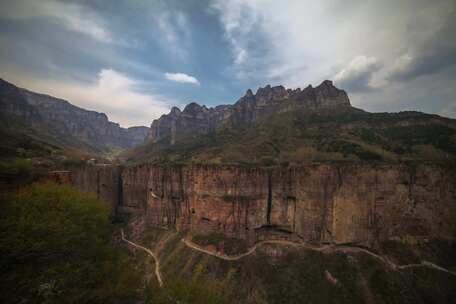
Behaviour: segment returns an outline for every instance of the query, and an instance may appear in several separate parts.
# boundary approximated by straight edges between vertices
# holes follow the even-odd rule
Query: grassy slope
[[[279,245],[269,245],[261,247],[253,254],[238,261],[226,261],[194,251],[185,246],[180,240],[183,235],[175,234],[160,249],[160,257],[165,288],[160,290],[152,278],[148,288],[148,303],[171,303],[170,299],[188,303],[451,303],[456,295],[456,277],[430,268],[411,268],[399,272],[392,270],[373,257],[363,253],[345,253],[337,252],[329,254]],[[169,231],[152,230],[142,243],[153,249],[160,240],[174,233]],[[338,280],[338,284],[332,284],[325,278],[325,271],[330,272],[332,276]],[[414,263],[413,259],[409,260],[405,259],[403,263]]]
[[[414,160],[446,161],[456,159],[456,121],[449,119],[417,112],[389,113],[369,113],[356,111],[336,114],[322,114],[293,111],[275,115],[252,126],[239,126],[235,129],[221,127],[215,134],[198,138],[186,143],[169,146],[161,143],[140,147],[127,156],[134,161],[144,161],[161,162],[165,161],[186,162],[231,163],[257,163],[262,164],[293,163],[298,164],[311,161],[386,161],[390,162]]]

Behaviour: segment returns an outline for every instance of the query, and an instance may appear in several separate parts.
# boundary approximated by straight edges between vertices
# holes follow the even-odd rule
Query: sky
[[[255,90],[266,85],[283,85],[288,88],[315,86],[327,79],[333,80],[336,86],[348,92],[352,105],[372,112],[389,112],[416,110],[456,118],[456,0],[312,0],[168,0],[164,1],[152,0],[74,0],[0,0],[0,77],[21,87],[65,99],[80,107],[106,113],[111,120],[125,127],[140,125],[149,126],[153,120],[168,112],[172,106],[182,107],[191,102],[212,106],[235,103],[250,88]]]

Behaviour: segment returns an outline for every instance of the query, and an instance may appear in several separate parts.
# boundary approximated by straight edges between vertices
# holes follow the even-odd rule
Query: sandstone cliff
[[[121,170],[110,166],[100,166],[73,168],[73,183],[82,190],[96,193],[120,214],[130,213],[143,220],[143,230],[154,227],[171,228],[190,231],[196,234],[216,232],[232,237],[244,239],[251,243],[264,239],[281,238],[320,244],[328,242],[343,243],[355,243],[370,246],[377,242],[392,239],[413,240],[427,238],[454,238],[456,234],[456,170],[441,165],[425,164],[413,166],[401,165],[359,165],[314,165],[292,168],[256,168],[225,166],[161,166],[141,165]]]
[[[219,232],[253,242],[260,239],[274,237],[300,239],[307,242],[322,243],[326,242],[370,244],[376,241],[392,238],[430,238],[435,237],[454,238],[456,234],[456,187],[456,175],[454,171],[442,166],[428,164],[415,166],[395,165],[372,166],[368,165],[312,165],[296,168],[256,168],[201,166],[167,167],[140,166],[124,170],[122,174],[123,186],[123,206],[136,210],[145,217],[147,225],[191,230],[196,233]]]
[[[86,110],[75,106],[67,101],[49,96],[32,92],[15,86],[5,81],[0,79],[0,112],[2,119],[8,119],[15,122],[20,122],[25,126],[37,130],[39,130],[45,134],[54,138],[63,145],[77,148],[80,147],[94,151],[106,151],[112,148],[131,148],[143,142],[148,132],[149,128],[143,127],[121,128],[117,123],[110,122],[105,114]]]

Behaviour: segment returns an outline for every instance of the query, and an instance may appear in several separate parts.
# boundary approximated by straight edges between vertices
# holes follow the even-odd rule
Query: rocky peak
[[[252,90],[250,89],[248,89],[245,94],[244,97],[253,97],[254,96]]]
[[[328,80],[325,80],[318,86],[314,89],[317,101],[321,102],[323,106],[350,106],[350,102],[347,93],[343,90],[341,90],[334,86],[332,81]]]
[[[268,101],[275,100],[284,99],[288,98],[289,93],[287,91],[283,86],[276,86],[272,87],[268,84],[263,88],[260,87],[255,95],[255,98],[260,101]]]
[[[183,113],[188,114],[196,114],[201,112],[205,112],[203,111],[208,109],[207,108],[203,106],[201,106],[197,103],[195,102],[191,102],[184,108]]]
[[[175,106],[171,108],[170,115],[175,116],[179,116],[177,115],[181,114],[181,110],[177,107],[176,108]]]
[[[181,113],[177,108],[171,110],[171,113],[153,122],[151,132],[149,137],[155,142],[165,138],[169,138],[171,143],[177,141],[189,135],[193,136],[196,134],[205,134],[215,131],[218,125],[227,123],[228,125],[235,126],[246,123],[248,125],[258,120],[273,114],[296,109],[307,109],[315,111],[321,109],[333,109],[350,106],[350,102],[345,91],[337,89],[330,80],[325,80],[318,86],[314,88],[310,85],[303,90],[299,88],[295,89],[287,89],[281,85],[273,87],[269,84],[264,87],[260,87],[254,95],[250,88],[246,92],[234,105],[222,105],[209,109],[194,102],[187,105]]]
[[[334,86],[332,81],[328,80],[324,80],[320,85],[315,88],[316,91],[329,96],[332,95],[336,95],[342,90],[340,90]]]

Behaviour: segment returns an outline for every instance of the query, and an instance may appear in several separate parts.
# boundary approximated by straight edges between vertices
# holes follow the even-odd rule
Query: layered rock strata
[[[146,227],[175,228],[201,234],[216,232],[254,242],[263,239],[277,238],[294,239],[312,243],[355,243],[369,246],[377,241],[394,238],[408,239],[429,238],[454,238],[456,234],[456,176],[455,171],[442,166],[427,164],[414,166],[396,165],[373,166],[360,164],[339,166],[322,164],[293,168],[256,168],[221,166],[138,166],[126,169],[122,173],[122,197],[119,211],[130,212],[144,218]]]

